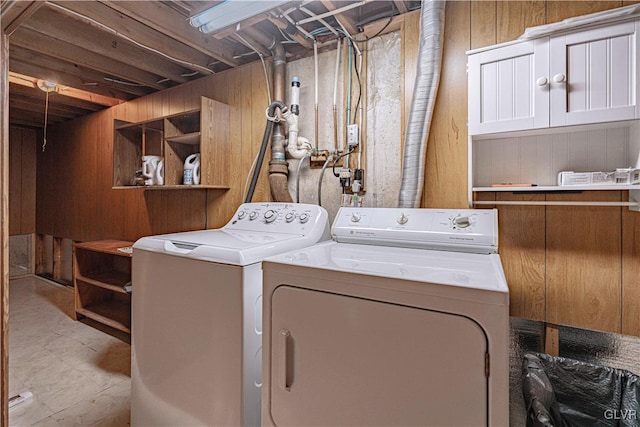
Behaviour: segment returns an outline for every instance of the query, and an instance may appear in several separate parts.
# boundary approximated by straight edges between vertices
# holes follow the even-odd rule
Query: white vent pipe
[[[427,0],[422,2],[421,21],[421,34],[415,86],[405,138],[402,178],[398,207],[420,208],[424,179],[427,142],[438,88],[442,58],[445,15],[445,1]]]

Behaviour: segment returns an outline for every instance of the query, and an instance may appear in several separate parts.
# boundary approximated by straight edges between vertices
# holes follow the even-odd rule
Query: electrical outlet
[[[347,143],[349,147],[354,147],[358,146],[359,142],[359,125],[357,124],[351,124],[347,126]]]

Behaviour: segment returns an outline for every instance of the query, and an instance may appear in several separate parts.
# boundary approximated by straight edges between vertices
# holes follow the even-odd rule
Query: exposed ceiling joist
[[[156,83],[163,78],[156,74],[147,72],[129,64],[111,59],[77,45],[53,38],[44,35],[26,28],[22,28],[11,37],[11,46],[18,48],[27,49],[40,54],[54,57],[59,60],[97,71],[124,80],[140,84],[158,90],[166,89],[166,85]],[[47,43],[41,43],[44,37]]]
[[[208,66],[211,61],[210,57],[194,50],[179,42],[123,14],[96,1],[73,1],[71,2],[61,2],[53,3],[47,2],[48,8],[56,10],[75,20],[80,20],[105,33],[114,35],[118,38],[133,44],[143,49],[162,56],[166,59],[180,66],[205,75],[214,73]],[[106,26],[101,21],[110,23]]]
[[[114,106],[124,102],[122,100],[85,91],[69,87],[57,86],[53,92],[63,95],[91,102],[97,104],[107,106]],[[38,88],[38,81],[40,79],[10,71],[9,74],[9,79],[10,83],[18,84],[27,87]]]
[[[50,123],[57,123],[97,111],[119,102],[192,81],[210,73],[223,71],[257,60],[256,50],[264,57],[271,56],[272,41],[284,41],[287,60],[293,60],[313,55],[315,33],[319,50],[333,49],[341,28],[357,39],[380,35],[398,29],[402,20],[397,14],[420,8],[419,0],[327,0],[291,1],[282,7],[242,21],[210,34],[201,33],[189,24],[189,17],[222,1],[217,0],[0,0],[0,24],[4,30],[10,30],[10,71],[14,72],[9,88],[9,123],[43,128],[43,116],[46,94],[35,86],[34,79],[55,81],[65,91],[49,93]],[[15,73],[33,76],[25,81]]]
[[[184,17],[159,1],[150,2],[122,1],[102,1],[105,5],[118,11],[127,14],[136,20],[150,27],[157,29],[167,36],[172,38],[200,52],[218,60],[232,67],[240,65],[238,61],[233,58],[234,53],[221,42],[193,28]]]
[[[12,0],[12,1],[3,1],[0,16],[0,21],[2,24],[2,30],[10,37],[18,27],[44,5],[44,1],[22,1]]]

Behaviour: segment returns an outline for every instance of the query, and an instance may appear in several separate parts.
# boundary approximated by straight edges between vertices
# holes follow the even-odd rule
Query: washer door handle
[[[288,342],[291,336],[289,331],[284,329],[279,332],[278,336],[279,370],[279,382],[282,389],[286,391],[290,391],[290,386],[288,374],[288,360],[287,356],[288,350]]]

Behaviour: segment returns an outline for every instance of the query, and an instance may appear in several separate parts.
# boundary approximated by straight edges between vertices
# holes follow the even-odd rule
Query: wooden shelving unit
[[[131,309],[130,296],[123,287],[131,281],[131,253],[120,249],[130,248],[133,242],[113,240],[92,241],[94,242],[75,243],[73,249],[73,264],[74,268],[73,277],[75,297],[75,311],[77,320],[86,317],[128,334],[131,334]]]
[[[143,122],[131,123],[116,121],[114,131],[113,189],[129,188],[162,190],[189,189],[230,189],[228,156],[230,152],[229,106],[202,96],[200,108],[186,111]],[[137,170],[141,170],[141,158],[144,154],[162,156],[164,160],[164,185],[144,186],[133,185],[132,180]],[[201,185],[183,185],[183,172],[185,159],[195,153],[200,153]]]

